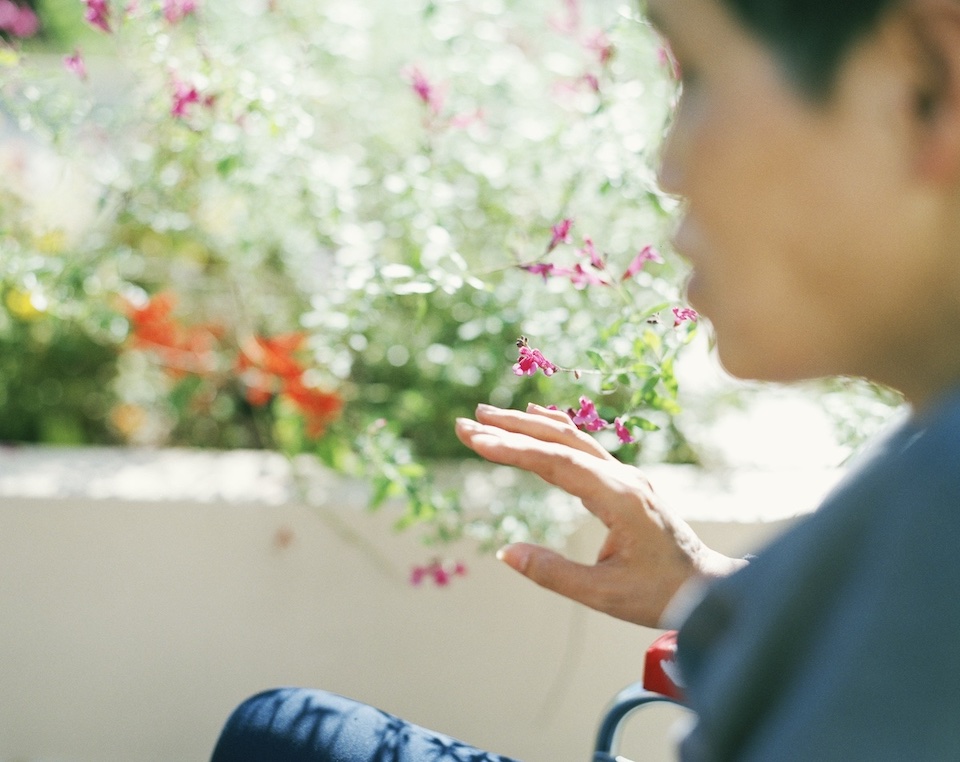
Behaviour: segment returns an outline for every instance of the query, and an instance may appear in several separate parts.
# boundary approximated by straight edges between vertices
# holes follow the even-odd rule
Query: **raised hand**
[[[720,576],[729,573],[744,563],[710,550],[683,520],[660,502],[650,484],[638,469],[617,461],[590,436],[578,430],[565,413],[530,404],[526,412],[479,405],[476,420],[458,419],[455,430],[463,443],[489,461],[525,469],[582,500],[584,507],[604,523],[609,531],[594,565],[579,564],[543,547],[519,542],[501,549],[498,557],[539,585],[615,617],[646,626],[657,626],[665,607],[683,583],[696,576]]]

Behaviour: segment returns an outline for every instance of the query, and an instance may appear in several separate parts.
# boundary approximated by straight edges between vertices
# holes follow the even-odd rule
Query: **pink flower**
[[[435,560],[426,565],[416,565],[411,569],[410,583],[415,586],[419,586],[427,578],[431,578],[438,587],[444,587],[450,584],[454,576],[465,576],[468,568],[461,562],[445,563]]]
[[[20,12],[20,8],[10,0],[0,0],[0,30],[9,31],[16,21]]]
[[[615,49],[612,43],[603,30],[598,30],[588,36],[584,44],[585,47],[596,54],[599,62],[603,66],[607,65],[613,56]]]
[[[582,76],[582,80],[592,92],[599,93],[600,89],[600,85],[599,78],[592,73],[587,72]]]
[[[557,366],[545,358],[540,350],[526,346],[519,346],[519,358],[513,367],[513,372],[517,375],[534,375],[538,369],[542,370],[545,376],[551,376],[558,370]]]
[[[585,396],[581,396],[579,400],[580,405],[580,409],[576,411],[570,410],[572,420],[575,425],[587,431],[597,431],[602,429],[609,425],[608,422],[600,418],[596,410],[595,404],[591,400]]]
[[[534,274],[541,275],[545,283],[550,276],[563,276],[570,275],[572,271],[568,268],[560,267],[551,263],[535,263],[528,265],[522,265],[521,269]]]
[[[630,433],[619,417],[614,419],[614,424],[617,435],[621,443],[626,444],[630,444],[636,442],[636,440]]]
[[[197,7],[197,0],[163,0],[163,6],[162,10],[165,20],[171,24],[175,24],[196,11]]]
[[[565,0],[566,18],[550,18],[550,25],[557,31],[562,34],[573,34],[580,27],[581,17],[580,3],[579,0]]]
[[[677,327],[686,321],[697,322],[699,315],[693,308],[685,308],[673,307],[672,310],[674,317],[674,327]]]
[[[565,218],[551,227],[551,239],[546,250],[549,252],[556,248],[559,244],[563,243],[567,244],[572,243],[572,239],[570,232],[573,224],[573,220],[569,218]]]
[[[109,21],[109,8],[107,0],[84,0],[86,9],[84,18],[90,25],[107,33],[111,33],[111,29]]]
[[[194,104],[200,104],[206,108],[212,108],[216,100],[215,96],[209,95],[202,97],[196,87],[180,80],[174,76],[171,106],[171,115],[176,118],[183,119],[189,116],[189,107]]]
[[[31,37],[36,34],[40,27],[39,19],[32,9],[26,7],[22,7],[18,16],[13,25],[11,26],[10,31],[14,36],[25,38]]]
[[[66,70],[76,75],[81,80],[87,80],[87,72],[84,60],[78,48],[73,54],[63,58],[63,64]]]
[[[411,571],[410,582],[413,586],[419,586],[422,582],[427,573],[427,567],[417,565],[413,567]]]
[[[427,106],[434,115],[440,114],[443,104],[443,95],[437,86],[433,84],[419,67],[411,66],[405,69],[404,75],[414,92],[423,104]]]
[[[599,270],[604,269],[604,264],[603,260],[596,250],[593,241],[589,238],[585,238],[583,248],[580,249],[578,253],[584,256],[589,257],[591,266]]]
[[[173,87],[171,110],[171,116],[182,119],[188,116],[188,107],[193,104],[200,103],[200,97],[196,87],[175,79]]]
[[[485,117],[483,109],[478,108],[474,112],[457,114],[450,118],[450,126],[459,129],[466,129],[476,123],[483,124]]]
[[[581,290],[590,285],[607,285],[605,281],[595,273],[586,269],[578,262],[573,269],[570,274],[571,281],[577,289]]]
[[[12,36],[23,38],[32,37],[39,30],[39,19],[30,7],[19,6],[10,0],[0,0],[0,31],[8,31]]]
[[[625,271],[621,279],[622,281],[634,276],[642,270],[646,262],[663,263],[663,258],[655,248],[648,244],[637,254]]]

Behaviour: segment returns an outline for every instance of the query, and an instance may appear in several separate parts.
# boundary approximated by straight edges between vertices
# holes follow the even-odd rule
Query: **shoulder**
[[[814,514],[765,549],[747,569],[715,584],[681,630],[679,654],[691,701],[701,718],[689,742],[725,750],[797,747],[797,758],[840,759],[859,743],[863,750],[884,742],[887,752],[871,759],[896,759],[904,739],[895,718],[908,716],[914,728],[941,726],[960,711],[960,639],[960,603],[956,597],[960,576],[960,395],[939,405],[932,415],[909,422],[879,447]],[[954,752],[960,751],[960,737],[939,737]]]

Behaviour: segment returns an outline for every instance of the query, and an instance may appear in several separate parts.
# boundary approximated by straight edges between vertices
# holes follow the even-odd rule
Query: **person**
[[[595,565],[578,564],[542,547],[516,543],[501,550],[501,560],[541,586],[603,612],[643,625],[680,624],[678,657],[695,723],[678,750],[682,760],[960,760],[960,276],[960,0],[648,0],[648,15],[668,40],[682,73],[681,99],[661,156],[662,189],[683,199],[675,246],[693,265],[687,297],[713,324],[720,361],[737,377],[781,381],[836,375],[864,376],[902,391],[910,410],[908,420],[877,444],[816,511],[747,562],[714,552],[663,505],[640,471],[618,462],[560,413],[532,405],[525,411],[479,406],[475,420],[458,420],[457,433],[466,446],[488,460],[525,469],[580,498],[609,530]],[[266,693],[239,706],[224,730],[213,760],[502,760],[357,704],[316,691]]]

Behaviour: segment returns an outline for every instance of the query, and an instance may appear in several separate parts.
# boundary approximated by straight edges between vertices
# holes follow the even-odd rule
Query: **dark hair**
[[[741,21],[745,27],[767,45],[784,66],[787,74],[804,94],[823,101],[830,93],[838,71],[846,55],[857,42],[874,28],[889,8],[899,0],[722,0]]]

